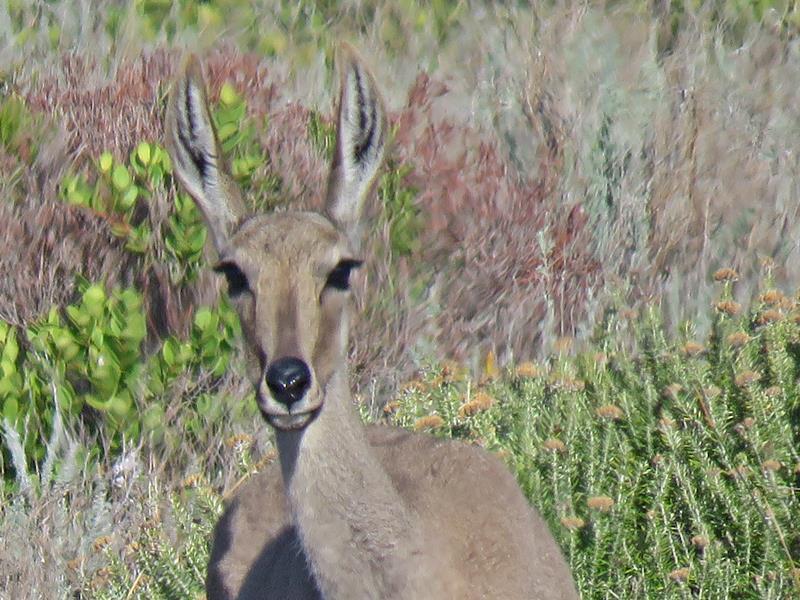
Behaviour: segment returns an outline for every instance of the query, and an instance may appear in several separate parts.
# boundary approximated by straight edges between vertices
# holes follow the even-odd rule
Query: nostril
[[[274,397],[277,401],[289,408],[303,397],[310,385],[311,373],[305,362],[295,357],[284,357],[273,362],[269,367],[266,374],[266,382]]]

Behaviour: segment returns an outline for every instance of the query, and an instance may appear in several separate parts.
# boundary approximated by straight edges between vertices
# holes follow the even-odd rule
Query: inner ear
[[[337,264],[329,273],[327,277],[325,287],[338,290],[345,291],[349,290],[350,284],[349,280],[351,271],[361,265],[363,261],[355,259],[342,259]]]

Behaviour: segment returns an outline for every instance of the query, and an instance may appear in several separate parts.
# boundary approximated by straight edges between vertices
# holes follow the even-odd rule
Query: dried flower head
[[[676,423],[673,419],[667,416],[663,416],[659,421],[659,427],[664,431],[669,430],[675,427]]]
[[[556,438],[549,438],[543,442],[543,448],[549,451],[562,453],[566,451],[566,446],[563,441]]]
[[[598,496],[592,496],[587,499],[587,505],[590,509],[597,510],[603,512],[607,512],[611,510],[615,503],[611,497],[603,495]]]
[[[766,472],[775,472],[781,469],[782,465],[779,460],[771,459],[767,459],[761,464],[762,469]]]
[[[776,322],[780,321],[783,317],[782,313],[778,310],[774,309],[769,309],[760,313],[755,321],[760,325],[765,325]]]
[[[740,313],[741,309],[741,304],[731,300],[724,300],[716,303],[715,306],[716,310],[729,316],[734,316]]]
[[[73,571],[77,572],[81,571],[85,562],[85,556],[79,556],[70,560],[66,564],[67,568]]]
[[[673,383],[669,385],[664,389],[664,394],[669,398],[675,400],[679,399],[679,395],[684,389],[682,385],[677,383]]]
[[[560,520],[561,524],[570,531],[574,531],[582,528],[585,526],[585,522],[582,518],[575,516],[570,516],[568,517],[562,517]]]
[[[741,480],[746,479],[750,472],[750,468],[746,465],[739,465],[741,466],[731,468],[727,473],[731,478]]]
[[[598,352],[593,355],[593,359],[595,364],[598,368],[603,368],[607,365],[608,361],[608,357],[606,353]]]
[[[388,402],[384,405],[383,410],[384,414],[392,414],[398,410],[402,405],[399,400],[393,400]]]
[[[707,399],[713,399],[720,395],[721,389],[713,384],[703,388],[703,393]]]
[[[700,535],[696,535],[691,538],[691,542],[694,547],[699,550],[702,551],[709,545],[709,541],[707,537]]]
[[[741,331],[737,331],[730,334],[726,338],[729,345],[733,348],[740,348],[749,342],[750,336],[746,333]]]
[[[107,535],[96,538],[92,543],[92,547],[95,552],[99,552],[109,545],[112,541],[112,537]]]
[[[779,385],[774,385],[769,387],[764,390],[764,394],[768,397],[772,398],[780,396],[782,393],[782,389]]]
[[[577,392],[581,391],[585,388],[585,384],[583,381],[567,377],[561,377],[557,378],[554,378],[551,382],[553,386],[557,389],[569,392]]]
[[[419,431],[439,428],[445,424],[444,420],[441,416],[433,414],[434,415],[429,415],[418,418],[414,423],[414,430]]]
[[[601,406],[597,408],[595,412],[597,416],[601,418],[615,421],[623,418],[624,412],[618,406],[610,404],[606,404]]]
[[[738,280],[738,273],[734,269],[730,268],[721,268],[714,273],[713,278],[715,281],[720,282],[729,281],[733,282]]]
[[[490,395],[483,391],[478,391],[473,397],[473,398],[460,406],[458,412],[459,417],[463,418],[475,415],[479,412],[485,411],[492,407],[495,401]]]
[[[543,373],[541,369],[534,363],[529,361],[520,363],[516,368],[515,371],[516,376],[522,378],[531,378],[540,377]]]
[[[782,292],[778,290],[773,289],[762,293],[759,297],[760,302],[772,306],[777,306],[782,305],[786,297]]]
[[[483,374],[481,378],[481,383],[487,383],[496,380],[500,374],[500,370],[497,364],[496,356],[494,351],[490,350],[485,358]]]
[[[690,571],[688,567],[683,567],[674,570],[670,572],[669,579],[677,583],[683,583],[687,581],[690,575]]]
[[[687,341],[684,345],[682,349],[683,354],[690,357],[695,357],[700,355],[705,352],[705,347],[701,344],[697,342],[693,341]]]
[[[253,438],[248,434],[243,433],[231,435],[222,442],[227,448],[241,451],[246,447],[252,444]]]
[[[746,370],[736,375],[735,380],[736,385],[740,387],[746,387],[757,382],[761,379],[761,374],[755,371],[750,370]]]
[[[409,381],[400,386],[401,391],[409,393],[422,392],[428,391],[430,387],[426,382],[418,378]]]
[[[205,480],[204,475],[197,473],[185,477],[181,483],[181,486],[185,488],[193,488],[205,484]]]
[[[260,471],[264,467],[273,462],[277,459],[277,451],[273,448],[264,453],[265,454],[255,463],[254,467],[256,471]]]
[[[554,350],[560,354],[565,354],[569,353],[572,348],[574,343],[574,339],[572,337],[564,336],[558,338],[554,343]]]

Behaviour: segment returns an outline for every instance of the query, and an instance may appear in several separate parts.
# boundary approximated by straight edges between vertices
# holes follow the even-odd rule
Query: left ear
[[[354,49],[348,44],[342,44],[337,62],[341,75],[336,144],[334,157],[329,177],[326,206],[326,213],[350,239],[356,249],[360,244],[359,227],[365,200],[373,185],[377,172],[383,161],[387,126],[387,119],[385,107],[372,75]]]

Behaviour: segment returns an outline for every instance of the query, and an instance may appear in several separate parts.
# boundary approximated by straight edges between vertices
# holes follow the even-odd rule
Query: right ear
[[[181,74],[174,83],[169,97],[166,118],[166,145],[172,160],[174,173],[199,207],[205,218],[218,253],[222,253],[233,230],[245,213],[245,207],[239,190],[227,171],[221,149],[211,117],[201,67],[196,57],[192,55],[188,59]]]

